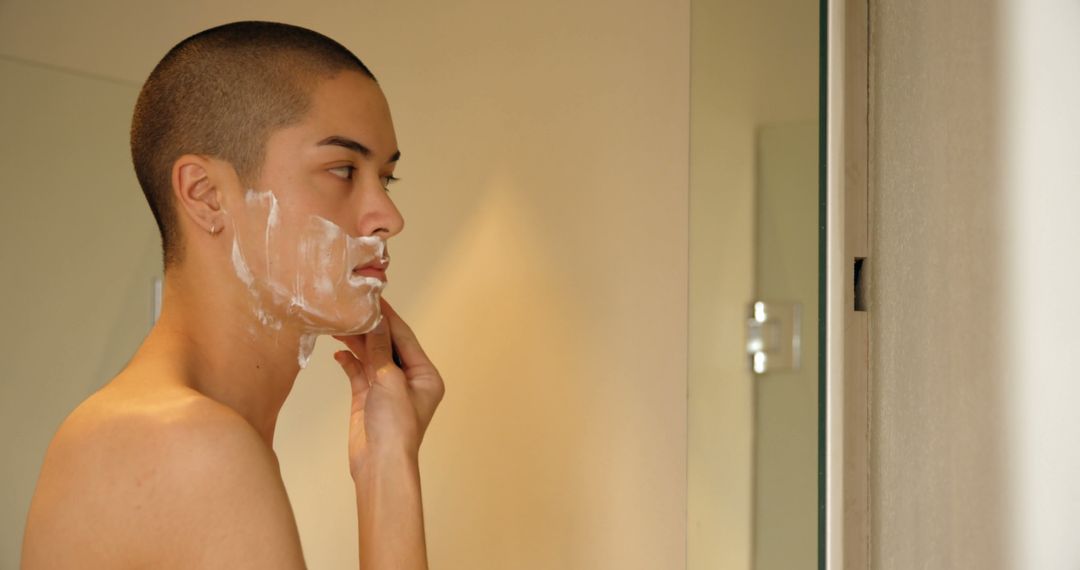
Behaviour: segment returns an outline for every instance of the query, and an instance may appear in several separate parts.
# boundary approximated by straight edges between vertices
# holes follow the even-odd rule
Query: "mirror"
[[[388,297],[411,324],[447,381],[447,395],[423,444],[421,460],[429,557],[437,568],[770,570],[817,567],[819,554],[819,81],[819,3],[805,0],[667,1],[505,3],[489,0],[466,6],[410,3],[338,6],[331,17],[287,6],[194,20],[177,5],[134,14],[120,4],[0,5],[0,183],[6,204],[0,211],[3,310],[0,435],[11,456],[0,482],[8,491],[0,520],[0,567],[18,567],[23,524],[46,447],[62,418],[124,365],[153,321],[154,279],[160,276],[157,235],[130,166],[127,131],[140,82],[169,47],[193,32],[235,18],[296,22],[337,38],[369,64],[387,93],[404,156],[393,195],[408,224],[396,241]],[[345,462],[347,387],[330,357],[335,342],[322,338],[279,418],[275,444],[310,568],[356,568],[356,512]],[[748,344],[755,321],[762,325],[759,349],[788,348],[788,357],[766,355],[763,373],[755,373]],[[109,21],[110,43],[97,37]],[[752,308],[765,302],[763,320]]]
[[[694,2],[692,24],[690,242],[688,525],[688,569],[808,569],[818,567],[821,549],[818,514],[822,498],[819,494],[819,362],[820,221],[819,14],[819,2],[771,0],[760,2]]]

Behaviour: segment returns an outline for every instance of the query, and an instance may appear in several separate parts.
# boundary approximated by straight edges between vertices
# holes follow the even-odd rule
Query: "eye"
[[[335,173],[338,172],[344,172],[344,175],[340,174],[336,174],[334,175],[346,180],[351,180],[356,169],[356,167],[350,165],[346,165],[329,169],[329,172]]]
[[[384,189],[390,190],[387,188],[392,184],[400,180],[392,175],[388,175],[381,178],[383,185]]]

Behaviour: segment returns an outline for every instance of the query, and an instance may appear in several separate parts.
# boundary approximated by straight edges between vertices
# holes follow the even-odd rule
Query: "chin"
[[[362,334],[372,331],[379,323],[382,316],[378,310],[373,313],[368,313],[366,320],[361,320],[353,321],[354,325],[346,334]],[[354,323],[363,323],[358,325]]]
[[[373,307],[369,307],[352,312],[340,311],[332,321],[326,321],[314,325],[322,334],[351,335],[364,334],[374,329],[380,323],[381,315],[378,304]]]
[[[348,294],[326,295],[313,294],[306,298],[308,302],[294,303],[287,310],[299,323],[302,330],[309,334],[353,335],[367,333],[376,327],[381,319],[380,297],[377,291],[366,291],[359,293],[351,289]]]

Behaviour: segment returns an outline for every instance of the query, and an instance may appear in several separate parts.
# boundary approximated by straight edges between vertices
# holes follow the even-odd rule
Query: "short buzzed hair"
[[[335,40],[309,29],[281,23],[258,21],[241,21],[214,27],[186,38],[171,49],[154,68],[142,88],[135,107],[131,129],[131,149],[136,175],[157,223],[161,236],[165,268],[183,259],[171,182],[173,162],[185,153],[208,155],[231,163],[244,186],[252,186],[259,177],[267,140],[274,131],[301,121],[310,108],[312,91],[321,79],[329,78],[344,70],[354,70],[375,81],[374,76],[359,58]]]

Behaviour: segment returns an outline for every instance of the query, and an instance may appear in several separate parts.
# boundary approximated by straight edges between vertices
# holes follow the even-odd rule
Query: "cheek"
[[[290,253],[288,245],[294,240],[296,223],[290,218],[288,209],[281,207],[275,195],[270,191],[257,192],[249,189],[244,196],[242,206],[233,218],[236,246],[250,271],[257,279],[272,279],[294,262],[294,255]]]
[[[312,236],[307,242],[304,253],[301,257],[302,265],[299,269],[303,274],[310,277],[309,281],[311,288],[311,296],[330,300],[335,296],[335,292],[342,288],[347,278],[348,271],[345,254],[344,240],[320,240],[318,236]]]
[[[332,269],[335,237],[310,223],[310,216],[299,214],[292,209],[281,207],[271,193],[271,200],[265,214],[265,222],[252,224],[253,231],[247,236],[258,259],[251,264],[256,276],[262,275],[271,290],[276,294],[292,300],[293,304],[308,297],[307,285],[320,275],[329,275]],[[260,267],[264,271],[260,274],[256,268]],[[325,283],[321,288],[326,289]]]
[[[265,281],[269,271],[269,258],[266,254],[266,240],[268,224],[272,213],[276,213],[276,202],[270,193],[254,193],[249,191],[242,204],[230,208],[229,220],[233,234],[233,241],[230,254],[233,268],[240,280],[248,287],[256,287]]]

